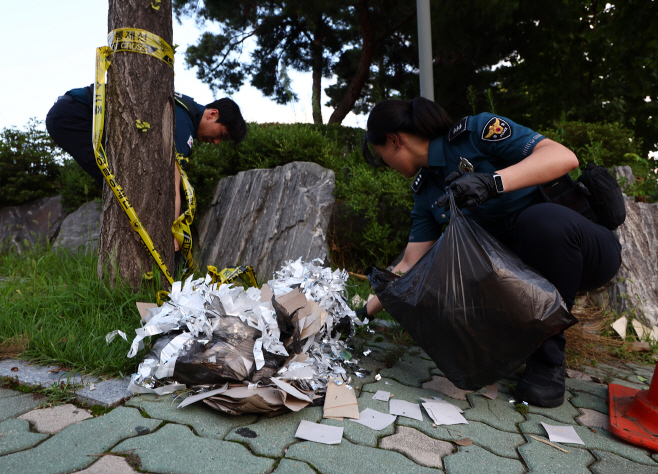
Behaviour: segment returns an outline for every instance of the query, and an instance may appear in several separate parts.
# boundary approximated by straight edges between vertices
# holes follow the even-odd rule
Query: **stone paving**
[[[469,392],[454,387],[419,347],[402,349],[392,343],[372,340],[356,344],[357,350],[372,349],[368,357],[361,358],[362,365],[371,372],[366,378],[354,380],[360,411],[369,408],[388,414],[388,403],[371,399],[377,390],[389,391],[394,398],[419,404],[421,398],[440,397],[461,408],[468,424],[436,427],[423,409],[423,421],[401,417],[380,432],[349,420],[337,421],[322,418],[322,407],[312,407],[270,419],[253,415],[231,416],[212,410],[201,402],[178,410],[182,395],[139,395],[123,402],[125,387],[115,381],[117,399],[97,397],[95,402],[79,397],[76,404],[48,407],[45,399],[33,394],[0,387],[0,473],[61,473],[82,472],[88,474],[147,472],[158,473],[212,473],[341,474],[362,472],[389,473],[561,473],[658,473],[658,455],[615,438],[608,430],[607,382],[645,389],[650,385],[654,366],[618,363],[584,367],[567,380],[567,400],[561,408],[547,409],[530,406],[524,415],[508,400],[517,376],[513,374],[498,383],[498,395],[494,400],[484,397],[484,390]],[[325,445],[294,438],[301,420],[344,427],[343,439],[339,445]],[[549,440],[541,423],[573,426],[585,445],[560,444],[567,454],[535,439]],[[56,378],[45,369],[6,359],[0,365],[19,367],[18,380],[27,383]],[[98,415],[99,410],[89,410],[91,404],[113,407]]]

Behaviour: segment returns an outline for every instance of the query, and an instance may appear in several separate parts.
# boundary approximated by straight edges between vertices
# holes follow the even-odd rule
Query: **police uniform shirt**
[[[175,92],[176,106],[175,110],[176,116],[176,122],[175,139],[177,152],[186,158],[190,155],[191,149],[193,144],[193,140],[197,138],[197,133],[199,125],[205,109],[205,106],[197,103],[190,97]],[[184,164],[188,160],[183,160]]]
[[[189,157],[194,138],[196,139],[199,125],[205,106],[195,102],[191,97],[176,93],[175,96],[180,99],[175,101],[176,126],[175,135],[175,143],[177,152],[185,158]],[[65,94],[72,97],[77,101],[89,106],[91,111],[91,101],[93,97],[93,85],[83,88],[79,88],[70,90]],[[90,114],[90,120],[94,119]]]
[[[410,233],[409,242],[424,242],[437,240],[442,232],[443,225],[448,222],[450,213],[443,208],[435,205],[436,200],[445,192],[444,178],[453,172],[461,169],[481,173],[492,173],[510,166],[521,161],[530,155],[537,143],[545,137],[506,118],[488,113],[484,113],[474,116],[467,116],[454,126],[447,135],[436,138],[430,142],[428,156],[428,169],[421,170],[421,182],[415,181],[415,203],[412,212],[412,228]],[[537,199],[538,192],[536,186],[506,193],[497,198],[488,201],[474,208],[464,209],[476,222],[499,239],[509,238],[517,216]]]

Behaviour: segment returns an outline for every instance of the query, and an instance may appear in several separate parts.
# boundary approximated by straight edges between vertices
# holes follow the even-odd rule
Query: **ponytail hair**
[[[418,97],[410,101],[394,100],[384,100],[375,105],[369,115],[367,123],[367,131],[362,144],[362,151],[367,162],[375,167],[384,165],[381,159],[374,154],[370,145],[385,145],[387,134],[395,134],[402,132],[431,140],[447,133],[453,125],[452,121],[438,104],[422,97]]]

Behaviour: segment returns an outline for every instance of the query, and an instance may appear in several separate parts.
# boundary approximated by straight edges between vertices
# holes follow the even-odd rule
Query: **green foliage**
[[[102,190],[95,182],[74,160],[66,155],[61,166],[59,181],[59,192],[62,197],[60,202],[66,212],[72,212],[76,210],[85,203],[93,199],[100,199],[102,194]]]
[[[338,126],[328,126],[309,124],[258,124],[250,123],[247,138],[238,147],[226,142],[216,147],[205,144],[195,145],[192,158],[185,169],[195,188],[199,215],[212,199],[212,189],[220,179],[248,169],[277,167],[294,161],[313,162],[334,171],[336,178],[336,206],[330,232],[331,247],[333,263],[359,272],[371,264],[387,266],[405,246],[410,228],[410,212],[413,202],[408,180],[390,169],[375,169],[365,164],[359,150],[364,131],[360,129]]]
[[[563,121],[555,123],[555,128],[540,131],[543,135],[564,145],[577,155],[582,166],[589,161],[607,167],[630,165],[634,172],[647,172],[646,168],[639,168],[637,157],[641,152],[642,146],[641,139],[636,139],[633,131],[617,123],[608,123],[604,122],[590,123],[579,121]]]
[[[621,183],[628,195],[634,195],[638,200],[653,201],[658,200],[658,176],[656,172],[657,163],[653,160],[642,157],[642,140],[636,137],[634,131],[618,123],[609,123],[605,122],[589,123],[578,121],[566,121],[555,122],[554,128],[539,131],[545,136],[564,145],[575,153],[579,159],[580,167],[572,173],[572,178],[577,178],[586,164],[590,162],[610,168],[617,166],[630,166],[637,179],[635,183]]]
[[[27,125],[26,130],[20,130],[13,128],[5,128],[0,134],[0,190],[0,206],[19,205],[35,199],[56,195],[58,186],[58,180],[60,169],[56,161],[56,147],[46,132],[40,129],[40,123],[33,119]]]

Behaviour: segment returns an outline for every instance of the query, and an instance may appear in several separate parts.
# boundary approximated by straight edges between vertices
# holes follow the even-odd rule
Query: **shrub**
[[[58,194],[58,180],[60,172],[60,168],[56,161],[56,146],[45,131],[39,128],[41,123],[33,119],[28,124],[25,131],[14,128],[5,128],[0,134],[0,190],[0,206],[19,205],[35,199]]]
[[[93,199],[100,199],[102,194],[102,190],[90,176],[66,153],[61,166],[59,181],[59,190],[62,197],[60,202],[66,212],[72,212],[76,210],[85,203]]]
[[[539,131],[545,136],[564,145],[575,153],[579,160],[580,165],[578,169],[571,173],[574,179],[578,177],[586,164],[590,162],[610,168],[618,166],[630,166],[637,179],[636,183],[630,183],[626,191],[642,201],[654,201],[658,199],[658,176],[656,172],[656,162],[648,158],[642,157],[642,139],[636,138],[633,131],[617,123],[589,123],[578,121],[563,121],[555,123],[555,128]]]

